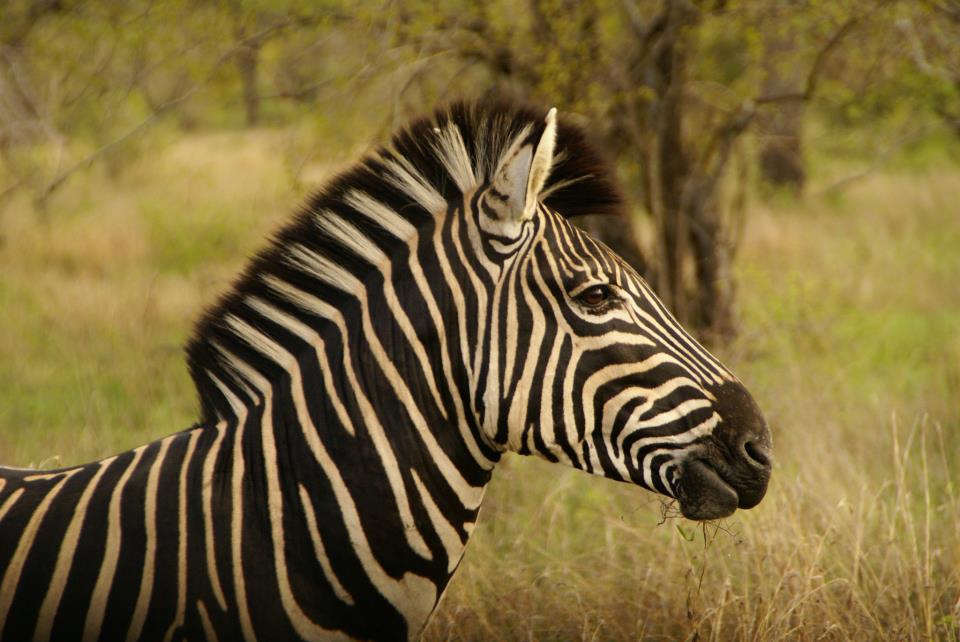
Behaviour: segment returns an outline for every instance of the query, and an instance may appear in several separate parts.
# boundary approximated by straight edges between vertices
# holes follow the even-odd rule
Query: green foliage
[[[455,95],[477,95],[495,86],[588,116],[620,163],[633,191],[648,208],[644,174],[653,171],[643,146],[657,143],[658,88],[647,71],[657,41],[642,42],[677,5],[655,0],[633,2],[538,0],[529,3],[407,0],[397,3],[289,0],[239,0],[197,3],[186,0],[54,2],[13,0],[0,7],[0,43],[17,43],[0,66],[0,93],[24,94],[10,103],[20,110],[0,116],[0,194],[10,185],[29,187],[41,200],[90,155],[94,163],[106,160],[115,176],[147,149],[138,133],[165,116],[185,130],[236,129],[251,124],[296,128],[311,139],[299,147],[314,155],[322,138],[325,154],[349,150],[367,135],[380,136],[399,122]],[[770,76],[783,78],[786,91],[800,91],[823,48],[845,23],[855,26],[822,62],[809,111],[833,130],[883,130],[863,143],[863,155],[873,152],[878,140],[927,139],[953,135],[950,122],[960,123],[960,42],[955,22],[944,18],[934,3],[848,1],[789,3],[738,0],[727,3],[690,3],[683,49],[689,62],[684,87],[683,156],[706,167],[725,123],[751,100],[766,93]],[[945,121],[947,130],[926,127],[916,134],[917,124]],[[760,115],[781,109],[773,102],[759,107]]]

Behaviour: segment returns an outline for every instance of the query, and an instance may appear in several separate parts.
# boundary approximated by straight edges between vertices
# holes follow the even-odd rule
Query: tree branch
[[[804,90],[800,92],[787,92],[756,97],[751,101],[757,105],[791,101],[809,101],[815,94],[822,70],[830,55],[862,20],[865,16],[849,17],[818,52],[807,76]]]
[[[814,193],[812,198],[820,198],[841,191],[850,185],[867,177],[884,166],[891,158],[905,147],[915,142],[920,138],[920,130],[905,134],[881,150],[876,156],[874,162],[862,170],[838,179]]]
[[[868,15],[872,15],[872,12],[848,18],[818,51],[807,75],[804,90],[800,92],[786,92],[755,97],[740,104],[724,122],[715,131],[702,157],[701,168],[707,176],[711,176],[725,163],[731,152],[733,143],[751,124],[757,113],[758,106],[787,102],[807,102],[815,96],[821,74],[830,56],[844,40]],[[874,8],[874,12],[887,3],[882,1]]]
[[[145,130],[179,105],[185,102],[212,80],[216,72],[235,55],[237,51],[246,45],[246,40],[236,44],[218,58],[204,77],[180,95],[158,106],[151,115],[145,118],[115,139],[103,145],[61,172],[46,185],[37,199],[41,203],[47,199],[69,179],[76,172],[88,168],[103,155],[124,143]],[[270,27],[250,37],[257,38],[263,34],[275,31],[276,27]]]

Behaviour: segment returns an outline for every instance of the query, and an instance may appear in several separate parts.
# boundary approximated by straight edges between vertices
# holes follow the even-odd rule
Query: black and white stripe
[[[187,350],[203,413],[195,428],[90,465],[49,472],[0,469],[0,637],[4,640],[115,640],[394,639],[418,636],[461,558],[494,466],[505,449],[539,456],[677,497],[690,517],[710,517],[758,502],[769,474],[766,427],[737,380],[678,325],[635,272],[565,219],[574,214],[616,212],[620,198],[580,130],[548,114],[506,104],[457,104],[403,130],[385,147],[330,184],[256,257],[231,291],[201,321]],[[721,478],[734,495],[717,504],[714,487]],[[735,461],[737,448],[748,454],[750,470]]]

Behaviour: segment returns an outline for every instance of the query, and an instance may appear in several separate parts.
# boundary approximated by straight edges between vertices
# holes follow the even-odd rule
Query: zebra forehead
[[[554,246],[553,252],[561,261],[564,270],[584,274],[590,277],[600,278],[605,275],[611,281],[624,285],[626,275],[630,274],[632,278],[639,278],[633,269],[629,266],[612,250],[563,218],[561,213],[549,211],[547,217],[550,223],[547,227]]]

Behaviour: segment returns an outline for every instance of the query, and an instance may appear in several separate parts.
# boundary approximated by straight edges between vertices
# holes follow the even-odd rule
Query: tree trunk
[[[783,188],[799,194],[805,185],[806,175],[802,149],[802,126],[804,114],[804,101],[789,101],[775,106],[763,116],[759,124],[763,142],[759,157],[761,177],[765,183],[777,188]],[[779,95],[802,91],[805,80],[802,67],[794,64],[785,65],[784,61],[795,48],[794,39],[788,31],[774,31],[766,35],[764,71],[765,76],[763,90],[764,95]]]
[[[230,5],[233,16],[233,34],[236,45],[236,50],[233,57],[240,78],[246,125],[250,127],[256,126],[259,122],[260,114],[260,96],[258,88],[258,73],[260,50],[264,42],[255,35],[257,31],[258,15],[254,12],[244,11],[244,4],[239,0],[234,0]]]
[[[732,247],[727,237],[717,197],[717,181],[704,177],[690,179],[683,203],[690,223],[690,238],[697,283],[697,305],[696,316],[692,319],[695,325],[702,329],[702,336],[709,344],[730,339],[736,335],[735,295],[735,284],[732,271]]]
[[[703,140],[687,140],[684,135],[683,126],[688,107],[684,97],[687,81],[687,66],[699,14],[691,11],[681,3],[669,3],[665,23],[652,67],[655,79],[653,87],[658,96],[654,126],[657,135],[654,156],[655,170],[650,177],[657,186],[651,195],[660,236],[661,259],[656,271],[659,277],[658,292],[680,322],[697,329],[701,337],[708,342],[732,337],[736,333],[735,290],[731,268],[733,249],[727,239],[718,191],[732,142],[744,130],[740,119],[734,119],[720,129],[703,133],[716,139],[717,145],[704,145]]]
[[[683,116],[683,93],[686,71],[686,47],[682,33],[686,26],[682,11],[671,5],[661,50],[654,63],[657,91],[660,97],[655,126],[657,130],[656,162],[658,171],[659,194],[658,222],[662,251],[659,294],[681,322],[689,321],[687,293],[684,286],[684,258],[687,253],[687,220],[683,205],[684,183],[690,171],[682,130]]]
[[[805,185],[806,175],[802,152],[801,125],[803,114],[803,104],[797,103],[792,105],[785,105],[780,109],[771,113],[766,120],[765,142],[760,153],[760,169],[763,180],[771,186],[787,189],[795,193],[800,193]]]
[[[260,96],[258,88],[258,71],[260,48],[259,43],[242,43],[237,52],[235,58],[241,81],[246,124],[251,127],[255,126],[259,123],[260,113]]]

